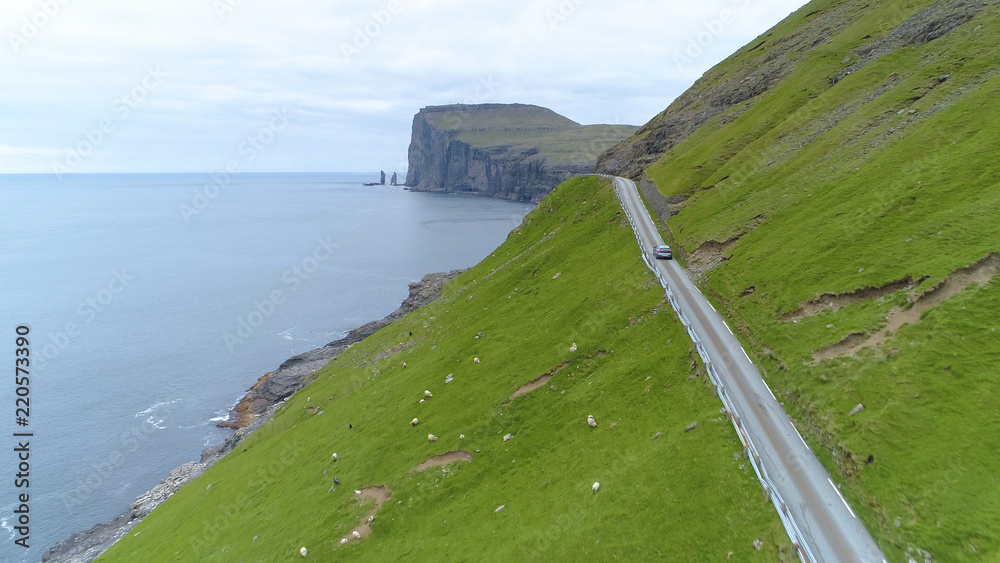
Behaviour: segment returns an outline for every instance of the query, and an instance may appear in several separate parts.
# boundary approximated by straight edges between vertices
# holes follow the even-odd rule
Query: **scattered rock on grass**
[[[864,404],[859,403],[850,411],[849,416],[853,416],[865,409],[864,408]]]
[[[759,539],[755,539],[753,542],[753,547],[757,550],[761,550],[763,545],[762,541]]]
[[[495,509],[495,513],[497,513],[504,509],[505,507],[505,505],[500,505],[499,507]]]
[[[685,428],[685,432],[688,432],[693,430],[697,428],[697,422],[695,422]]]
[[[504,443],[512,438],[512,434],[508,433],[503,438]]]

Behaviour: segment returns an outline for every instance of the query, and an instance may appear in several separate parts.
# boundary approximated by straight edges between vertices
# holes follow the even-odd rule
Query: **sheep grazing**
[[[508,433],[503,438],[504,443],[512,438],[512,434]]]
[[[341,545],[347,544],[348,543],[348,539],[346,538],[342,538],[340,542]]]
[[[352,533],[352,535],[355,539],[359,539],[361,538],[361,534],[356,530],[355,529]]]
[[[307,557],[308,551],[306,547],[301,547],[299,551],[300,555],[303,557]]]
[[[480,359],[477,357],[476,356],[473,360],[473,362],[477,364],[480,363]]]
[[[438,437],[432,434],[428,434],[428,440],[432,442],[434,442],[438,440]]]
[[[407,366],[406,362],[402,362],[402,367],[404,368],[408,367]]]
[[[418,418],[415,418],[411,420],[411,425],[414,426],[418,425],[419,421],[418,422]]]
[[[337,460],[338,462],[338,457],[337,453],[333,453],[332,456],[332,461],[336,462]]]
[[[595,428],[599,425],[596,422],[596,421],[592,415],[588,415],[587,422],[590,427]]]
[[[595,495],[598,491],[600,487],[600,483],[599,482],[595,482],[592,487],[592,490]]]
[[[570,352],[575,353],[577,350],[578,349],[576,343],[573,343],[570,348]]]
[[[420,398],[419,403],[424,403],[425,401],[425,399],[421,399]]]
[[[433,396],[433,395],[429,390],[425,390],[424,392],[424,396],[427,398],[432,398]]]

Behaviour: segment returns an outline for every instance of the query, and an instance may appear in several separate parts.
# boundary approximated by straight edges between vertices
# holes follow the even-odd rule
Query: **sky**
[[[0,173],[221,172],[232,161],[251,172],[333,172],[404,171],[413,115],[423,106],[456,103],[527,103],[545,106],[580,123],[645,124],[708,69],[803,5],[805,0],[354,0],[350,1],[276,0],[4,0],[0,5]]]

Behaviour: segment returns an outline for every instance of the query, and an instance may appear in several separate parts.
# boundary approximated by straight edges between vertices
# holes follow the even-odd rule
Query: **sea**
[[[73,533],[112,519],[181,464],[199,459],[202,449],[221,442],[230,432],[216,426],[255,380],[288,358],[341,338],[347,331],[392,312],[408,294],[408,283],[419,281],[424,274],[473,266],[496,248],[534,205],[480,197],[414,192],[391,186],[362,186],[379,174],[247,174],[213,177],[206,174],[112,174],[0,175],[0,362],[6,375],[0,381],[0,561],[39,561],[45,550]],[[28,550],[14,543],[28,531]]]

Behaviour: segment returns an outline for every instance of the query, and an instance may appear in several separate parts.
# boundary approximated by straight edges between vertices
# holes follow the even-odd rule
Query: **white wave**
[[[159,402],[146,409],[135,414],[136,418],[146,417],[146,422],[158,429],[166,429],[164,417],[170,414],[175,408],[172,406],[182,401],[182,399],[175,399],[169,401]]]
[[[294,326],[279,333],[279,335],[290,341],[295,339],[291,336],[291,331],[295,330],[298,326]]]
[[[176,399],[168,401],[159,402],[144,410],[139,412],[134,415],[137,418],[151,415],[156,411],[164,407],[175,404],[181,402],[182,399]]]

